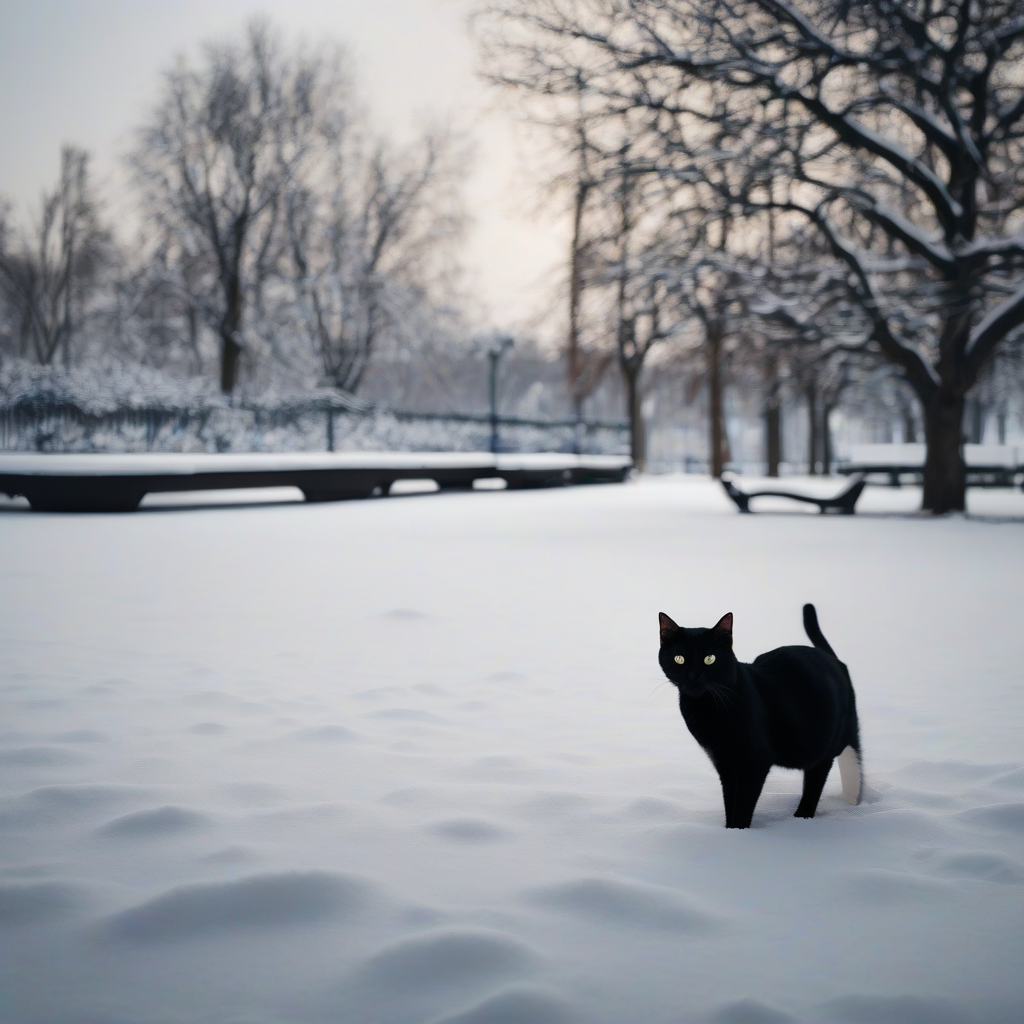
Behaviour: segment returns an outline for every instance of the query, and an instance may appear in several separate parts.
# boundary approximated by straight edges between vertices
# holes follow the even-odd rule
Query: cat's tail
[[[816,612],[813,604],[808,603],[803,606],[803,621],[805,630],[814,647],[831,655],[837,657],[834,651],[824,637],[818,623]]]

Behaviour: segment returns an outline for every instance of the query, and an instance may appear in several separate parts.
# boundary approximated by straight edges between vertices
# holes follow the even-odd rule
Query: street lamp
[[[497,369],[500,358],[514,343],[513,337],[507,335],[495,334],[487,353],[490,362],[489,385],[491,436],[491,453],[497,454],[498,450],[497,378]]]

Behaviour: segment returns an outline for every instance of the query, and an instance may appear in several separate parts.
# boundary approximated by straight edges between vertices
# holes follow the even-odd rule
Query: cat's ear
[[[716,631],[723,632],[729,635],[731,639],[733,626],[733,613],[726,613],[713,628]]]
[[[662,646],[671,641],[673,637],[677,634],[680,628],[669,616],[664,613],[659,613],[660,639]]]

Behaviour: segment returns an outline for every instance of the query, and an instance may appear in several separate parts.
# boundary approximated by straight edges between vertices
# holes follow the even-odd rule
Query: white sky
[[[481,324],[513,328],[550,307],[566,234],[564,219],[551,207],[541,210],[537,152],[502,107],[476,75],[477,53],[465,26],[466,0],[41,0],[0,0],[0,193],[12,200],[20,217],[33,215],[41,190],[54,184],[62,143],[81,145],[94,155],[93,167],[113,211],[117,211],[119,160],[130,144],[130,134],[159,94],[161,74],[181,51],[195,53],[201,41],[238,33],[251,16],[263,13],[290,35],[314,40],[326,34],[345,43],[356,59],[359,92],[384,131],[401,135],[431,119],[448,117],[471,132],[476,144],[476,159],[465,197],[473,220],[464,251],[468,285],[481,298]]]

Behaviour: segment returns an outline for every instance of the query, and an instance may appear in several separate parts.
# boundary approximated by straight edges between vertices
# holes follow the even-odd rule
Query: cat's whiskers
[[[729,706],[735,702],[735,694],[730,690],[720,684],[708,683],[706,688],[712,695],[716,702],[717,706],[723,710],[727,710]]]
[[[726,706],[721,696],[718,691],[718,687],[713,684],[706,684],[705,690],[712,698],[718,709],[725,710]]]

